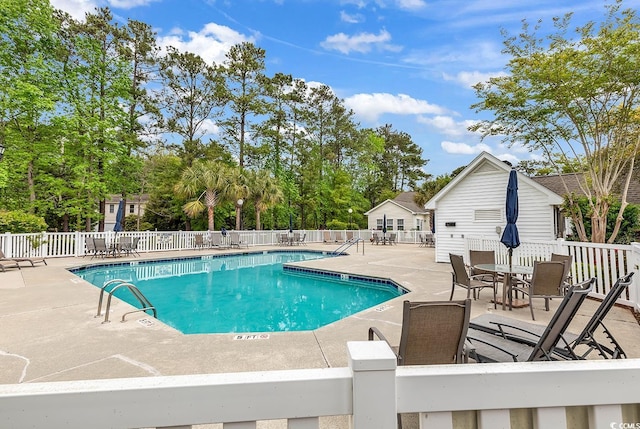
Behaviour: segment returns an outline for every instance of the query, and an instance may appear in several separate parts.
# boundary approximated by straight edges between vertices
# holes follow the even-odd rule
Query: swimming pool
[[[157,261],[135,261],[116,264],[107,264],[73,269],[74,274],[99,287],[109,280],[120,279],[133,283],[156,308],[158,319],[186,334],[268,332],[313,330],[374,306],[405,293],[404,289],[389,280],[348,275],[286,264],[334,256],[322,252],[304,251],[270,251],[228,255],[213,255]],[[138,303],[129,291],[122,289],[115,292],[115,296],[138,308]]]

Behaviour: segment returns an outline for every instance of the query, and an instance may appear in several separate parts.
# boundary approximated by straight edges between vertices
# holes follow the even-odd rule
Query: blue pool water
[[[403,289],[389,281],[321,272],[288,266],[283,269],[283,264],[328,257],[328,255],[317,252],[281,252],[277,251],[234,255],[220,255],[172,260],[130,262],[72,270],[76,275],[99,287],[109,280],[120,279],[133,283],[156,308],[158,319],[186,334],[210,333],[271,332],[313,330],[403,294]],[[120,289],[114,295],[138,308],[139,304],[128,290]]]

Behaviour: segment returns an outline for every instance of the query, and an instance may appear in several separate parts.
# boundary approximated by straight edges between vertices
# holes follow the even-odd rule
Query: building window
[[[113,214],[114,212],[114,204],[110,204],[109,207],[109,213]]]
[[[383,219],[376,219],[376,229],[378,230],[382,230],[383,228]]]
[[[389,219],[388,217],[387,222],[387,229],[388,231],[392,231],[393,230],[393,226],[394,224],[393,219]]]
[[[131,214],[135,213],[135,206],[134,204],[130,204],[129,209],[129,213]]]
[[[404,219],[398,219],[397,222],[397,230],[400,231],[404,231]]]

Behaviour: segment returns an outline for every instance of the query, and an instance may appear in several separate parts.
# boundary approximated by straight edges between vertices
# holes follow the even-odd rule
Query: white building
[[[146,194],[136,194],[128,196],[125,202],[125,208],[124,217],[135,215],[143,217],[146,205],[150,197]],[[122,199],[122,195],[110,195],[110,197],[105,200],[105,224],[104,231],[112,231],[115,224],[120,200]]]
[[[436,262],[449,262],[449,253],[464,254],[466,236],[484,236],[499,239],[506,224],[505,208],[506,190],[511,166],[488,153],[484,152],[477,157],[445,187],[426,203],[426,209],[435,211]],[[517,223],[521,241],[553,240],[564,234],[564,221],[559,212],[559,206],[564,202],[562,197],[524,175],[518,172],[519,213]]]
[[[418,205],[414,202],[415,192],[403,192],[392,200],[388,199],[378,205],[370,210],[364,213],[368,218],[368,229],[382,230],[385,216],[386,214],[387,231],[429,230],[430,220],[430,214],[425,208]]]

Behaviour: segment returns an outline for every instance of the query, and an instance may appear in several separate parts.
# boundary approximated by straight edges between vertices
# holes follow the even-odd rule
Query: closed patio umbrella
[[[123,230],[123,226],[124,210],[125,209],[124,204],[124,200],[121,199],[119,203],[118,210],[116,216],[116,220],[113,229],[116,233]]]
[[[385,213],[383,216],[383,225],[382,229],[383,233],[383,239],[386,240],[387,224],[387,218]]]
[[[506,201],[506,218],[507,222],[500,241],[508,248],[509,256],[509,265],[512,266],[512,257],[513,249],[518,247],[520,244],[518,229],[516,223],[518,216],[518,186],[517,173],[515,169],[511,169],[507,186]]]

